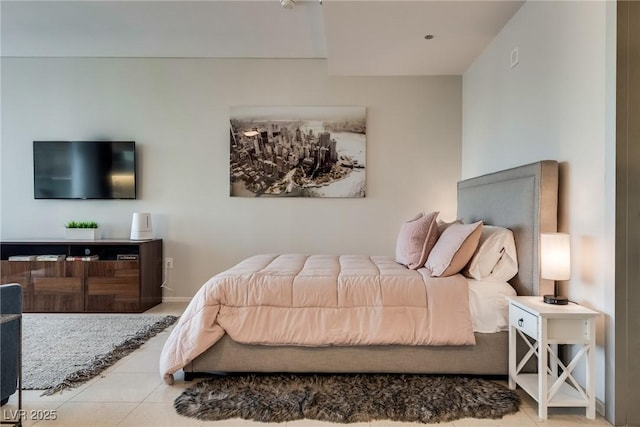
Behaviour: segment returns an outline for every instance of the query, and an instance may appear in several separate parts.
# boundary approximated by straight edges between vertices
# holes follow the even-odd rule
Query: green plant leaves
[[[67,228],[92,228],[90,229],[98,228],[98,224],[94,221],[71,221],[64,226]]]

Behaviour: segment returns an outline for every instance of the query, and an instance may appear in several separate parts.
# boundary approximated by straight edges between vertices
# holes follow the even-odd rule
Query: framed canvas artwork
[[[238,106],[230,109],[230,195],[237,197],[366,197],[366,108],[345,106],[293,107],[246,107]]]

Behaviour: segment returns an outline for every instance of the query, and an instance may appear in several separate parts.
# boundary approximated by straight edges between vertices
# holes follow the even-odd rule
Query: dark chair
[[[11,319],[11,314],[22,314],[22,287],[18,284],[8,284],[4,285],[0,285],[0,356],[0,406],[5,404],[16,390],[18,381],[18,355],[20,332],[20,320],[16,318]]]

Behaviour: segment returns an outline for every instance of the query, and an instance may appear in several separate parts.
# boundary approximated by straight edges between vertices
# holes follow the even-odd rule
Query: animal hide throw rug
[[[429,423],[446,422],[468,417],[479,418],[499,418],[518,411],[520,400],[517,394],[500,383],[485,379],[472,377],[380,374],[325,375],[269,374],[243,374],[237,375],[219,376],[201,381],[187,389],[175,400],[174,407],[179,414],[201,420],[218,420],[238,418],[263,422],[283,422],[305,418],[338,423],[352,423],[386,419],[395,421]]]

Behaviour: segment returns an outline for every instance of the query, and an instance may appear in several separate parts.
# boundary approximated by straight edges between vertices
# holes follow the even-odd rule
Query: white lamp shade
[[[132,219],[131,231],[130,240],[147,240],[153,238],[152,230],[151,217],[150,213],[134,213]]]
[[[570,235],[566,233],[542,233],[540,237],[541,269],[541,276],[543,279],[556,280],[569,280],[571,275],[570,248]]]

